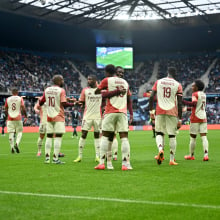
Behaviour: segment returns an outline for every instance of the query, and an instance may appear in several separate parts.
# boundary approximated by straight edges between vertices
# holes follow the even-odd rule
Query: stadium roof
[[[123,20],[140,20],[144,21],[157,20],[165,20],[173,24],[173,18],[180,18],[200,16],[204,21],[208,22],[208,15],[213,14],[220,14],[220,1],[216,0],[144,0],[74,0],[11,0],[6,4],[10,4],[13,11],[25,11],[25,7],[30,14],[43,18],[52,18],[51,13],[54,16],[59,14],[60,21],[65,22],[78,23],[80,24],[93,21],[93,23],[97,22],[102,25],[110,21]],[[3,3],[5,0],[1,0]]]
[[[72,19],[75,17],[85,17],[97,19],[114,19],[122,20],[120,19],[133,20],[164,19],[168,19],[172,17],[183,17],[190,16],[211,14],[220,12],[220,1],[216,0],[193,0],[189,1],[185,0],[168,0],[170,1],[158,0],[149,1],[147,0],[114,0],[110,1],[102,0],[80,0],[78,1],[70,0],[19,0],[20,3],[29,4],[34,6],[43,8],[48,9],[52,11],[56,11],[63,12],[69,15],[63,18],[68,19]]]

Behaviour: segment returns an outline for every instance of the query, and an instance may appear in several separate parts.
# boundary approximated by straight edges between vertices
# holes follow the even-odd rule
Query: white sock
[[[118,142],[117,138],[115,138],[113,139],[112,148],[113,156],[117,157],[118,151]]]
[[[81,137],[80,137],[78,146],[79,156],[81,159],[82,157],[83,151],[85,144],[86,139],[84,139]]]
[[[203,147],[204,152],[204,156],[208,156],[208,150],[209,144],[207,138],[207,136],[201,136]]]
[[[46,157],[50,157],[50,154],[52,146],[52,142],[53,138],[48,138],[47,136],[45,143],[45,153]]]
[[[37,143],[38,148],[38,152],[41,152],[42,145],[43,143],[43,138],[42,140],[39,136]]]
[[[9,141],[11,149],[14,148],[14,133],[9,133]]]
[[[121,138],[121,142],[122,158],[122,165],[126,165],[127,163],[127,161],[129,161],[130,148],[130,144],[129,143],[128,138]]]
[[[103,136],[101,137],[100,146],[100,164],[104,164],[104,162],[106,158],[107,153],[110,142],[108,139],[108,137]]]
[[[22,136],[22,132],[18,132],[17,135],[16,142],[17,146],[19,146]]]
[[[177,145],[176,141],[176,137],[172,138],[169,138],[170,150],[170,161],[174,161],[176,149],[176,143]]]
[[[58,160],[58,156],[60,151],[62,142],[62,138],[60,137],[55,137],[54,140],[54,153],[53,158],[54,160]]]
[[[95,138],[94,141],[95,148],[96,156],[96,157],[100,157],[100,139],[99,138]]]
[[[192,157],[194,154],[196,143],[196,138],[190,137],[190,141],[189,148],[190,156]]]
[[[162,135],[156,135],[156,143],[158,148],[158,152],[159,151],[163,150],[163,147],[164,139]]]

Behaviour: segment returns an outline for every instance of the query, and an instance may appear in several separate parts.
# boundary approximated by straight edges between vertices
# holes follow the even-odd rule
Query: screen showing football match
[[[124,68],[125,69],[132,69],[133,67],[133,48],[131,47],[96,47],[96,67],[99,68],[105,68],[106,65],[111,64],[115,65],[116,66],[120,66]]]

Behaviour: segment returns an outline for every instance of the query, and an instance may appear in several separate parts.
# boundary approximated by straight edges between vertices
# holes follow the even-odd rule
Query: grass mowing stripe
[[[66,195],[48,194],[31,193],[25,192],[20,192],[4,191],[0,191],[0,195],[1,194],[19,195],[30,196],[45,197],[71,199],[91,200],[102,201],[114,202],[129,203],[141,204],[156,205],[176,206],[200,208],[209,209],[220,209],[220,206],[209,205],[201,204],[194,204],[180,203],[156,201],[145,201],[137,200],[121,199],[113,198],[95,197],[82,196]]]

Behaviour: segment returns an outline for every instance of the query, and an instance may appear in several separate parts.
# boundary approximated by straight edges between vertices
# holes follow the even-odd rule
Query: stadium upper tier
[[[17,86],[20,91],[43,92],[44,88],[51,83],[50,81],[53,75],[58,74],[62,74],[64,77],[67,95],[73,95],[80,94],[82,88],[88,84],[86,79],[89,74],[97,75],[97,76],[100,81],[104,78],[104,71],[101,69],[96,69],[94,62],[78,61],[72,58],[60,57],[48,55],[42,56],[31,53],[14,51],[0,50],[0,92],[9,92],[11,86]],[[206,84],[206,92],[213,93],[220,93],[220,67],[219,69],[220,59],[215,55],[205,54],[194,55],[174,56],[173,57],[161,58],[160,57],[147,59],[140,62],[134,62],[134,70],[125,70],[125,79],[129,82],[133,95],[143,94],[146,90],[151,88],[156,79],[166,76],[166,71],[169,66],[175,66],[179,74],[178,80],[182,83],[183,87],[186,91],[185,95],[190,95],[190,86],[193,81],[194,80],[202,77]]]

